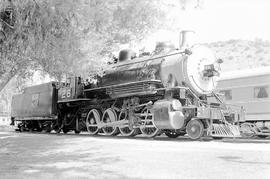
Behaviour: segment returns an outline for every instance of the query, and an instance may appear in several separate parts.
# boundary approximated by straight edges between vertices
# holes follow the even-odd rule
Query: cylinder
[[[184,127],[184,116],[181,110],[182,109],[175,109],[173,105],[173,102],[178,102],[180,106],[181,104],[178,100],[172,99],[167,99],[165,100],[159,100],[154,103],[153,107],[154,119],[154,123],[157,128],[162,129],[180,129]]]

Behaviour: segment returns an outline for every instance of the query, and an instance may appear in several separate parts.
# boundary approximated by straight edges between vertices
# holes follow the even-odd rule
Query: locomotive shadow
[[[200,141],[204,142],[213,141],[213,139],[211,138],[203,138],[199,140],[193,140],[187,137],[169,138],[168,137],[164,135],[158,136],[154,138],[148,138],[142,135],[139,135],[135,137],[117,136],[108,136],[100,134],[98,135],[92,135],[85,133],[78,134],[72,133],[62,134],[64,133],[57,133],[51,132],[53,133],[33,132],[23,132],[24,134],[45,135],[63,136],[76,137],[85,137],[92,138],[107,139],[124,140],[128,139],[132,140],[136,140],[153,141],[166,141],[171,142],[169,141],[182,142],[196,142]],[[15,133],[19,133],[21,132],[17,132]]]
[[[212,142],[233,143],[262,143],[266,144],[270,143],[270,138],[263,139],[259,138],[224,138],[220,140],[217,140],[210,137],[204,137],[198,140],[193,140],[187,137],[188,136],[183,136],[176,138],[169,138],[163,134],[163,135],[155,137],[156,138],[148,138],[142,135],[139,135],[135,137],[117,136],[106,136],[101,134],[99,135],[90,135],[86,133],[76,134],[72,133],[62,134],[64,133],[57,134],[59,133],[44,133],[34,132],[30,133],[26,132],[29,134],[42,135],[51,135],[60,136],[79,137],[85,137],[101,139],[107,139],[120,140],[124,140],[128,139],[133,140],[153,141],[175,142]]]
[[[0,159],[1,163],[0,168],[1,178],[22,178],[41,178],[99,178],[110,178],[111,176],[114,178],[126,178],[128,177],[118,172],[102,167],[105,165],[109,165],[112,163],[117,163],[123,160],[118,156],[113,156],[101,151],[97,146],[90,146],[85,149],[78,145],[78,140],[66,140],[66,139],[77,135],[58,135],[66,137],[62,139],[57,138],[56,134],[31,133],[27,132],[22,133],[16,132],[9,132],[14,136],[18,136],[15,138],[3,139],[0,143],[0,148],[4,150],[0,150]]]
[[[226,143],[240,143],[238,144],[245,143],[254,143],[252,144],[256,143],[269,144],[270,142],[270,138],[263,139],[257,138],[249,138],[251,139],[244,138],[241,138],[237,139],[225,139],[221,142]]]
[[[261,162],[257,161],[247,160],[242,157],[234,156],[219,156],[221,157],[217,157],[225,161],[237,163],[249,164],[253,164],[258,165],[256,164],[265,165],[270,165],[270,162]]]

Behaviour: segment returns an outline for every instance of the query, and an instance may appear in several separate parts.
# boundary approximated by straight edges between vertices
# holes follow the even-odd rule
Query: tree
[[[38,0],[14,0],[2,2],[6,6],[2,6],[2,14],[6,14],[8,8],[11,12],[1,18],[2,26],[1,30],[4,34],[1,39],[0,45],[1,65],[0,73],[1,77],[0,82],[0,90],[4,87],[11,78],[17,74],[23,75],[31,69],[39,69],[47,72],[56,78],[60,79],[63,73],[87,74],[89,71],[98,72],[104,63],[104,57],[106,57],[122,43],[136,41],[144,38],[150,31],[158,26],[164,16],[163,12],[160,9],[161,1],[157,0],[140,0],[136,1],[122,0],[109,0],[105,1],[93,0],[50,0],[46,1]]]
[[[80,74],[85,76],[91,73],[97,73],[103,68],[107,58],[110,58],[112,51],[118,50],[120,44],[127,43],[136,43],[144,38],[150,33],[162,25],[166,26],[166,12],[170,10],[168,7],[173,7],[172,1],[168,2],[160,0],[57,0],[0,0],[0,59],[0,92],[10,79],[16,75],[21,76],[28,75],[31,69],[44,71],[59,79],[65,74]],[[184,3],[180,0],[175,0],[174,3]]]

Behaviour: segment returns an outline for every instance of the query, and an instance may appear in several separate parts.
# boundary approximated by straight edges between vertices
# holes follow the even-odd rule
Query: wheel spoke
[[[100,120],[100,112],[96,109],[92,109],[88,114],[86,119],[86,123],[87,131],[91,134],[93,135],[98,133],[99,129],[97,126],[97,124]]]
[[[187,125],[186,130],[187,133],[190,138],[195,140],[201,138],[203,135],[204,129],[203,122],[202,124],[201,120],[197,119],[193,119],[189,121]]]
[[[153,120],[153,114],[149,111],[151,110],[145,109],[144,109],[141,114],[142,118],[142,120],[143,124],[140,126],[140,130],[142,134],[148,137],[154,137],[160,134],[160,130],[156,127],[155,126]]]
[[[129,128],[131,127],[127,124],[123,124],[125,125],[121,125],[119,128],[120,132],[123,136],[134,136],[138,134],[139,132],[137,128]],[[123,120],[128,120],[128,111],[124,110],[119,114],[119,116],[118,120],[120,121]]]
[[[117,121],[117,115],[115,110],[111,108],[108,108],[104,113],[102,117],[102,121],[105,123],[108,123]],[[113,127],[105,126],[107,127],[103,127],[102,130],[105,135],[110,135],[108,136],[116,135],[120,132],[119,131],[118,127]]]

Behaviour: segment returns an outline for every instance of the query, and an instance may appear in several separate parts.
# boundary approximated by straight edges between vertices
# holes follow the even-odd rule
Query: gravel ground
[[[248,139],[227,139],[216,141],[210,140],[194,141],[184,138],[170,139],[162,136],[155,139],[114,137],[96,136],[90,136],[86,134],[77,135],[71,134],[64,135],[56,134],[20,133],[11,131],[0,127],[0,178],[44,178],[48,179],[53,178],[156,178],[203,178],[207,179],[228,178],[248,179],[249,178],[269,178],[270,174],[270,140]]]

